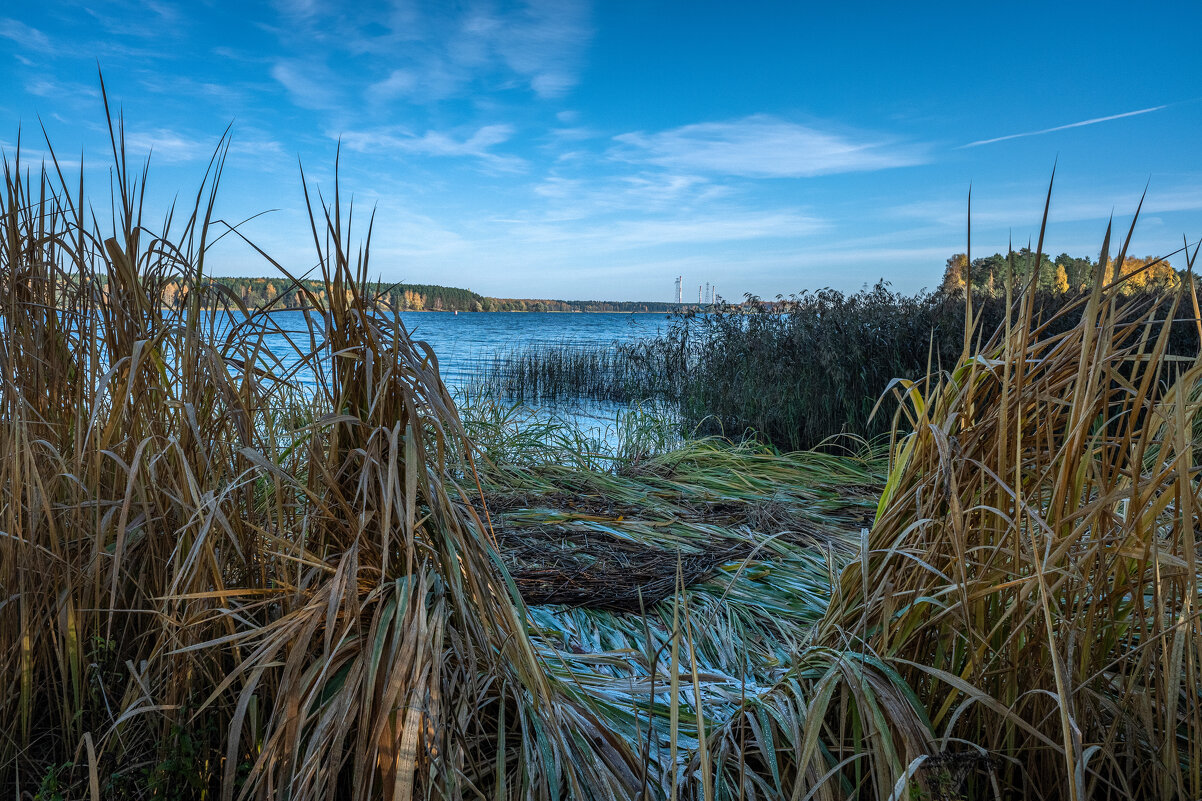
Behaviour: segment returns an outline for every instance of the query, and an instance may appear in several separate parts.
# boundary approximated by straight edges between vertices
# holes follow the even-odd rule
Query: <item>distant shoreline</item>
[[[547,298],[506,298],[486,296],[464,288],[437,285],[375,282],[364,285],[361,290],[381,308],[394,308],[402,311],[493,312],[600,313],[641,313],[668,314],[705,308],[706,304],[697,304],[690,302],[646,301],[567,300]],[[304,279],[296,283],[280,278],[220,276],[206,276],[206,282],[219,285],[248,308],[276,308],[297,310],[303,301],[312,308],[324,307],[329,301],[325,296],[329,288],[318,280]],[[164,299],[168,305],[182,303],[179,294],[186,289],[176,282],[164,285]]]
[[[626,315],[670,315],[678,312],[675,310],[642,311],[606,310],[517,310],[513,309],[484,311],[466,310],[422,310],[404,309],[399,313],[408,314],[443,314],[450,315],[515,314],[550,315],[578,315],[603,314]],[[303,312],[307,309],[293,308],[279,308],[267,309],[256,307],[250,311],[272,315],[282,313]],[[204,306],[201,311],[216,311],[218,307]],[[307,311],[318,312],[323,310],[319,308],[309,307]],[[700,310],[700,307],[689,307],[680,311]],[[161,311],[170,311],[170,307],[160,306]]]

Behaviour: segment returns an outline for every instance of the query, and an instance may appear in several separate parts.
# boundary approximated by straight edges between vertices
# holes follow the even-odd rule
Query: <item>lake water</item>
[[[651,338],[666,329],[670,317],[663,313],[543,313],[481,312],[455,314],[450,312],[403,312],[400,317],[414,339],[427,341],[437,354],[443,379],[451,390],[461,395],[479,374],[481,364],[513,350],[539,345],[592,346]],[[584,401],[568,405],[546,406],[541,411],[570,419],[585,428],[602,434],[622,406],[598,402]],[[299,312],[279,312],[271,315],[272,322],[284,331],[295,333],[297,343],[307,344],[308,336],[303,314]],[[272,335],[265,340],[271,351],[286,364],[295,364],[295,351],[282,335]],[[297,375],[301,382],[312,382],[313,375]]]

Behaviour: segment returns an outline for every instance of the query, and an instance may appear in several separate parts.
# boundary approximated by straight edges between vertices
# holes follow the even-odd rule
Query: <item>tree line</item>
[[[1037,270],[1036,287],[1037,291],[1061,294],[1077,292],[1091,286],[1099,263],[1087,257],[1074,257],[1064,252],[1054,258],[1041,253],[1037,263],[1035,252],[1026,247],[1004,256],[999,253],[975,259],[969,264],[965,254],[959,252],[948,259],[941,284],[942,292],[951,295],[963,292],[970,281],[974,294],[1000,294],[1004,292],[1007,277],[1012,275],[1016,283],[1027,283],[1033,270]],[[1125,257],[1121,263],[1113,259],[1108,261],[1106,279],[1108,283],[1125,276],[1129,277],[1127,285],[1132,292],[1150,291],[1173,288],[1181,282],[1181,274],[1166,261],[1149,257]]]
[[[499,298],[484,296],[466,289],[438,285],[373,283],[365,285],[364,290],[375,297],[381,307],[402,311],[509,312],[672,312],[695,308],[694,304],[634,301],[614,301]],[[206,280],[226,288],[248,308],[265,308],[286,310],[299,309],[311,304],[311,298],[323,307],[327,300],[324,284],[315,280],[300,281],[309,294],[302,292],[290,281],[282,278],[216,276]],[[162,303],[170,307],[181,307],[187,303],[184,284],[169,281],[162,288]]]
[[[660,312],[669,313],[698,308],[696,304],[680,304],[665,302],[631,301],[598,301],[594,300],[576,301],[540,299],[485,298],[490,304],[488,311],[572,312]]]
[[[316,280],[301,280],[305,293],[291,281],[283,278],[237,277],[207,277],[208,282],[225,287],[248,308],[299,309],[314,303],[323,307],[328,300],[324,283]],[[467,289],[421,284],[393,284],[376,283],[364,285],[363,290],[375,298],[380,306],[405,311],[482,311],[487,299]],[[181,283],[169,282],[163,286],[162,298],[165,306],[183,306],[186,302],[186,289]]]

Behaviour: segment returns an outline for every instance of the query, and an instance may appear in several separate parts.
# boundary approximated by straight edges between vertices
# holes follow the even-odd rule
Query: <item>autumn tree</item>
[[[1055,258],[1055,264],[1059,267],[1063,267],[1070,289],[1080,290],[1092,282],[1093,278],[1094,263],[1089,258],[1073,257],[1065,252]]]
[[[1070,286],[1065,266],[1057,263],[1053,289],[1057,294],[1064,294],[1069,290]]]
[[[955,254],[947,260],[941,289],[945,294],[953,295],[965,290],[965,279],[968,268],[967,258],[966,254]]]

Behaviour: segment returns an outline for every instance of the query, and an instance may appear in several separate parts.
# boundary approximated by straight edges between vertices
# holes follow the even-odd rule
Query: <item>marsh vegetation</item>
[[[512,401],[553,404],[576,400],[599,400],[633,404],[655,403],[678,423],[681,434],[756,440],[786,450],[818,447],[845,434],[870,440],[891,434],[898,408],[890,388],[896,378],[944,374],[962,357],[966,340],[965,293],[961,290],[904,295],[881,283],[853,294],[826,289],[767,302],[751,296],[740,304],[720,304],[675,315],[656,338],[595,344],[545,344],[500,350],[476,369],[475,392]],[[1173,294],[1162,285],[1130,287],[1125,279],[1114,286],[1130,307],[1156,315],[1174,315],[1176,322],[1169,326],[1167,353],[1174,357],[1197,354],[1199,339],[1190,308],[1173,310]],[[1034,336],[1061,335],[1080,323],[1088,293],[1036,291],[1030,296]],[[984,345],[979,338],[1003,325],[1014,295],[975,294],[971,346]],[[1023,285],[1022,253],[1012,253],[1011,287]],[[1164,261],[1139,260],[1151,270],[1164,270]],[[1137,281],[1142,274],[1128,270],[1123,274]]]
[[[813,372],[795,391],[815,394],[824,375],[844,387],[879,377],[837,372],[861,353],[889,352],[876,369],[899,401],[887,440],[842,439],[837,450],[803,451],[705,436],[681,443],[651,415],[630,414],[610,448],[505,405],[457,406],[439,378],[437,356],[370,297],[370,228],[339,196],[309,194],[314,245],[326,302],[312,304],[310,336],[296,338],[293,368],[262,346],[273,322],[206,278],[209,243],[230,232],[213,214],[225,150],[219,150],[192,207],[158,222],[144,218],[140,200],[148,175],[124,163],[119,119],[113,125],[113,215],[101,218],[77,181],[7,160],[0,213],[0,671],[0,787],[32,797],[550,799],[1196,798],[1202,795],[1202,623],[1199,619],[1198,466],[1202,362],[1170,351],[1178,316],[1199,317],[1190,281],[1145,304],[1099,274],[1087,293],[1042,318],[1033,288],[1009,284],[996,326],[967,298],[958,334],[938,333],[938,358],[920,321],[875,329],[875,315],[819,298]],[[825,427],[801,434],[808,443],[868,407],[836,393],[819,407]],[[734,355],[711,354],[707,369],[770,383],[771,349],[738,372]],[[732,340],[751,353],[758,325],[794,337],[787,317],[765,315],[740,324]],[[315,392],[301,395],[289,383],[303,365],[321,365]],[[189,309],[160,302],[167,284],[186,287]],[[276,266],[296,293],[313,291]],[[768,394],[762,408],[794,402]]]

